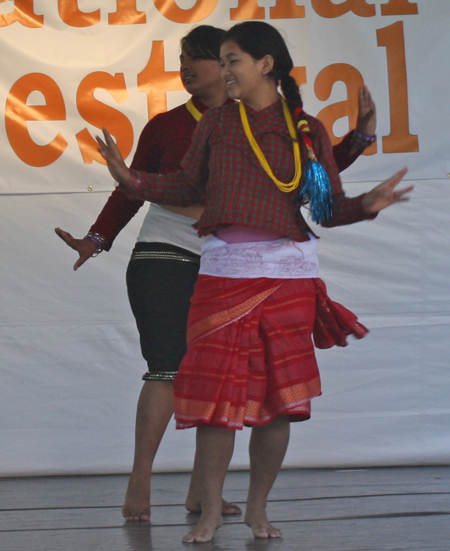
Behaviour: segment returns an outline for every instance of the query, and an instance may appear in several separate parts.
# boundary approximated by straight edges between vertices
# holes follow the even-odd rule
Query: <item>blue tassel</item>
[[[322,223],[328,220],[333,215],[331,186],[328,174],[319,162],[315,159],[309,159],[304,175],[304,184],[300,196],[309,200],[312,220],[317,223]]]

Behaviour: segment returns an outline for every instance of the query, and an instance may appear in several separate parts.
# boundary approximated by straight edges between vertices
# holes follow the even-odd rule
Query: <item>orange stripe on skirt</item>
[[[201,275],[198,280],[192,302],[188,325],[188,350],[174,382],[175,399],[175,416],[178,429],[206,425],[238,429],[246,425],[265,425],[280,415],[288,415],[293,422],[310,418],[310,400],[321,394],[320,378],[312,340],[316,309],[316,286],[313,279],[273,280],[267,278],[247,279],[221,278]]]

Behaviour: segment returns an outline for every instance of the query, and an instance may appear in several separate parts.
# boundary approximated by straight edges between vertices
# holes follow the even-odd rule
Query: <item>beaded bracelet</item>
[[[95,257],[103,251],[106,246],[108,242],[108,241],[105,237],[98,233],[94,232],[88,232],[88,233],[84,238],[84,239],[89,240],[95,244],[96,246],[96,250],[91,257]]]
[[[370,136],[366,134],[359,131],[356,128],[354,132],[356,140],[364,144],[366,144],[366,148],[367,147],[376,141],[376,134]]]

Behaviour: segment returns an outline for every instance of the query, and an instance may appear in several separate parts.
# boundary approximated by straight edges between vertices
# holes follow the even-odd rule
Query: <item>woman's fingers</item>
[[[98,150],[107,163],[109,171],[113,178],[118,182],[124,185],[128,183],[130,176],[130,172],[124,161],[121,153],[109,132],[104,128],[103,130],[102,128],[104,140],[100,136],[96,136],[96,140],[100,147]]]
[[[408,195],[414,188],[414,186],[410,186],[396,191],[396,187],[402,180],[408,170],[407,168],[403,168],[392,176],[368,192],[363,199],[363,208],[368,213],[376,213],[396,202],[405,201],[410,200]]]

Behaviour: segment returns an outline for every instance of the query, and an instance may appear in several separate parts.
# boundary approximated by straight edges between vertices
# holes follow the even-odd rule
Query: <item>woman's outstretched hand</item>
[[[104,140],[103,140],[98,136],[96,136],[96,140],[100,146],[98,150],[107,163],[108,168],[111,175],[118,183],[126,187],[130,180],[130,170],[126,165],[120,152],[116,144],[109,133],[106,129],[102,129]]]
[[[87,239],[79,239],[75,238],[69,233],[59,228],[55,228],[55,232],[67,245],[79,253],[79,258],[74,265],[73,269],[76,270],[95,254],[97,248],[95,244],[91,241]]]
[[[395,189],[407,172],[408,168],[404,168],[385,181],[378,185],[365,195],[362,201],[362,205],[365,212],[369,214],[375,214],[395,203],[409,201],[410,197],[407,195],[415,188],[412,186],[398,190]]]

